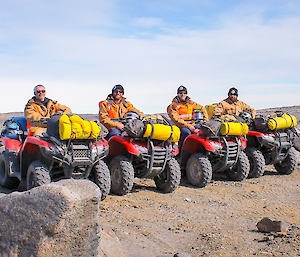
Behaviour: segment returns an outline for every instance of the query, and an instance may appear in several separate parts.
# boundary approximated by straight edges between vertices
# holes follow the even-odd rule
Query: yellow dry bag
[[[164,141],[169,139],[170,137],[171,142],[178,142],[180,137],[180,130],[176,125],[170,126],[162,124],[156,124],[150,125],[152,124],[147,124],[146,127],[143,137],[150,137],[150,136],[154,139],[160,140]]]
[[[297,125],[297,120],[295,116],[293,115],[288,114],[284,114],[280,117],[277,117],[269,119],[268,122],[268,126],[270,130],[280,129],[291,128]]]
[[[97,138],[100,133],[101,128],[98,124],[92,121],[83,120],[82,118],[77,115],[74,115],[70,117],[64,114],[60,117],[59,122],[59,132],[60,138],[61,140],[76,139],[92,139]]]
[[[246,123],[232,122],[225,122],[221,124],[220,130],[220,134],[223,135],[237,135],[235,136],[246,135],[248,132],[248,126]]]
[[[294,115],[286,114],[286,113],[281,116],[284,117],[286,119],[287,123],[287,128],[291,128],[296,126],[297,124],[297,119]]]

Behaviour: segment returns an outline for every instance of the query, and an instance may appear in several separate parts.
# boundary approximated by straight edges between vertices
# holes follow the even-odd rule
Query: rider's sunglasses
[[[40,93],[45,93],[47,91],[43,90],[38,90],[35,92]]]
[[[118,93],[123,94],[123,91],[119,90],[114,90],[114,92]]]
[[[184,91],[180,91],[179,94],[186,94],[188,93]]]

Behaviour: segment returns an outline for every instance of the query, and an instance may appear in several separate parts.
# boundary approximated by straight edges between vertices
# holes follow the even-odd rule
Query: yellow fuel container
[[[212,104],[210,105],[206,105],[205,107],[209,117],[209,119],[211,119],[213,115],[213,112],[215,108],[217,105],[218,104]]]
[[[176,125],[170,126],[162,124],[156,124],[150,125],[152,124],[147,124],[146,127],[143,137],[150,137],[152,134],[152,138],[155,139],[164,141],[170,138],[171,140],[171,142],[178,142],[180,137],[180,130]]]

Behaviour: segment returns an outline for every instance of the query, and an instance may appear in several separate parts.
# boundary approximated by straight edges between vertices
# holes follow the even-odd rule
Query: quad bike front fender
[[[10,151],[19,152],[22,147],[22,143],[18,140],[12,139],[5,137],[3,137],[0,139],[5,148],[9,150]]]
[[[112,155],[116,156],[125,155],[123,154],[127,152],[130,154],[138,156],[140,154],[138,150],[135,145],[131,142],[129,138],[125,138],[121,136],[114,136],[110,138],[108,142],[109,146],[109,154]]]
[[[191,134],[184,140],[182,148],[185,151],[191,153],[195,153],[199,151],[200,146],[204,147],[207,151],[214,152],[215,152],[215,148],[209,141],[204,138],[197,136],[199,135]]]

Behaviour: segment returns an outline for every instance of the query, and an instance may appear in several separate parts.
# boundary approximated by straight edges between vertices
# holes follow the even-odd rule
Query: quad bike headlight
[[[104,149],[104,146],[102,145],[97,146],[92,148],[91,156],[92,160],[95,160],[98,155],[100,155],[100,153],[102,153]]]
[[[148,148],[138,145],[135,145],[137,149],[139,152],[140,153],[148,153]]]
[[[222,145],[220,143],[216,142],[210,142],[211,144],[215,149],[215,151],[223,150],[222,149]]]

